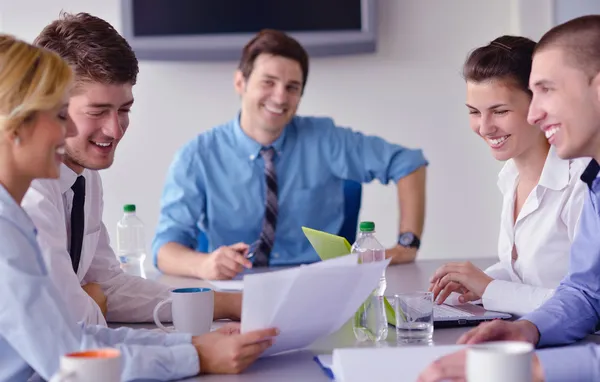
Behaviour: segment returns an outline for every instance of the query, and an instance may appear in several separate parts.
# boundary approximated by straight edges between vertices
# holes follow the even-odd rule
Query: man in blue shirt
[[[593,157],[581,178],[588,186],[588,192],[580,219],[578,231],[572,245],[570,271],[553,296],[543,306],[516,322],[506,322],[498,321],[481,325],[464,335],[458,342],[469,344],[495,340],[514,340],[527,341],[538,346],[560,345],[572,343],[594,332],[600,320],[600,165],[600,36],[600,15],[592,15],[575,19],[554,28],[545,34],[537,45],[533,61],[530,84],[533,95],[528,118],[530,123],[539,125],[561,158]],[[536,351],[533,363],[533,381],[600,381],[600,345],[585,345]],[[419,381],[428,382],[464,378],[465,351],[435,361],[422,375]]]
[[[344,219],[343,181],[350,180],[365,183],[377,179],[385,185],[390,181],[397,183],[399,204],[401,212],[399,244],[385,253],[395,263],[414,261],[419,246],[424,220],[426,160],[420,150],[413,150],[336,126],[331,118],[299,117],[296,112],[307,81],[308,69],[308,54],[296,40],[279,31],[267,30],[261,32],[245,46],[235,78],[235,88],[241,99],[241,112],[233,119],[198,136],[178,151],[168,173],[161,202],[161,215],[152,248],[157,266],[165,273],[210,279],[227,279],[252,266],[283,266],[314,262],[319,259],[301,230],[303,226],[338,234]],[[197,240],[200,230],[207,234],[210,254],[196,252]]]

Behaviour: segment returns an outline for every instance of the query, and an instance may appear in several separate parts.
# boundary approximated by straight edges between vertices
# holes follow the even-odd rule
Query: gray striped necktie
[[[275,239],[275,233],[278,211],[278,192],[277,177],[273,160],[275,152],[273,148],[261,149],[261,155],[264,161],[265,167],[266,193],[265,213],[261,232],[253,264],[255,266],[269,266],[269,258]]]

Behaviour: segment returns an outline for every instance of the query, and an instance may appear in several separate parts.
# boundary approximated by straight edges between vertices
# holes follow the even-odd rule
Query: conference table
[[[183,381],[229,382],[253,382],[306,381],[326,382],[330,380],[318,364],[314,360],[314,356],[322,354],[331,354],[333,349],[360,346],[407,346],[396,342],[396,331],[391,326],[388,334],[387,340],[384,344],[364,343],[360,344],[356,343],[350,322],[349,320],[341,329],[329,336],[318,340],[306,349],[286,353],[260,359],[242,373],[237,375],[204,375],[187,379]],[[398,293],[425,290],[429,285],[428,281],[435,269],[449,261],[464,261],[457,259],[449,260],[420,260],[410,264],[396,265],[389,266],[386,272],[387,282],[386,296]],[[173,287],[211,287],[208,282],[196,279],[170,276],[166,276],[151,270],[146,276]],[[434,329],[433,345],[448,345],[455,344],[457,340],[469,327]],[[470,259],[474,265],[484,269],[495,262],[494,258]],[[154,324],[125,324],[125,326],[136,328],[154,328]],[[591,341],[600,343],[598,336],[591,336],[583,342]]]

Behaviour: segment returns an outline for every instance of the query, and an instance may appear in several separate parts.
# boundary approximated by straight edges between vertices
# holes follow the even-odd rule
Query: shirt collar
[[[592,188],[594,181],[598,176],[600,172],[600,166],[596,160],[592,159],[582,174],[580,178],[580,179],[588,185],[589,189],[593,189]]]
[[[71,169],[63,163],[62,163],[60,167],[60,175],[59,179],[61,194],[63,194],[71,188],[75,182],[78,176],[78,174]],[[85,171],[80,175],[84,175]]]
[[[232,122],[233,126],[235,140],[237,144],[242,150],[242,154],[252,160],[254,160],[258,157],[263,146],[248,136],[242,129],[240,125],[240,121],[241,111]],[[282,133],[270,146],[274,148],[278,156],[281,155],[284,149],[288,127],[294,122],[292,120],[284,129]]]
[[[557,154],[555,149],[552,145],[549,151],[539,180],[538,185],[545,188],[558,191],[568,186],[570,178],[570,161],[561,159]],[[514,185],[518,176],[518,171],[512,159],[505,164],[500,172],[498,178],[498,185],[503,194],[514,191]]]
[[[0,185],[0,215],[7,218],[15,223],[18,227],[27,229],[31,231],[35,234],[37,234],[37,231],[33,223],[33,222],[21,206],[19,206],[3,185]]]
[[[546,188],[559,191],[568,186],[570,179],[570,161],[561,159],[558,155],[554,146],[551,146],[539,180],[538,184]]]

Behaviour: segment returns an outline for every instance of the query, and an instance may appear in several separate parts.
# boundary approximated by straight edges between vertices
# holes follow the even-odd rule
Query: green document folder
[[[343,237],[335,235],[325,232],[305,227],[302,227],[303,232],[317,253],[321,260],[326,260],[350,254],[351,252],[351,244]]]
[[[343,237],[325,232],[306,227],[302,227],[303,232],[317,253],[321,260],[326,260],[347,255],[351,253],[351,244]],[[388,323],[395,326],[396,322],[394,309],[386,297],[384,302]]]

